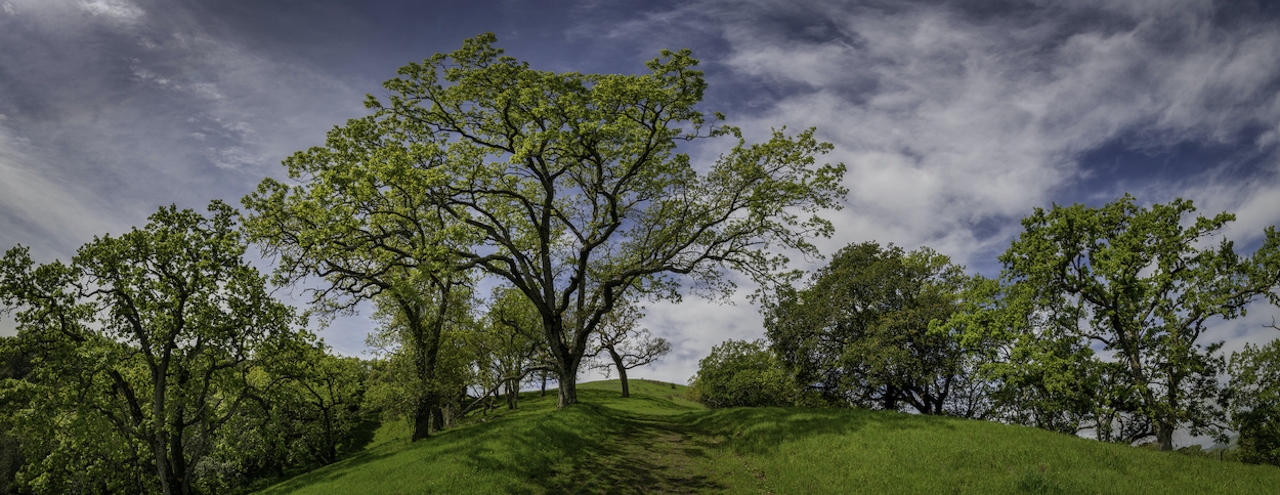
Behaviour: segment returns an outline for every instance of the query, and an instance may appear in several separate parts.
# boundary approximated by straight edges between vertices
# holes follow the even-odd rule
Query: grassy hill
[[[259,493],[270,494],[565,493],[721,493],[800,494],[814,493],[1031,494],[1180,494],[1277,493],[1280,489],[1280,468],[1248,465],[1102,443],[1034,429],[985,422],[871,411],[776,408],[708,410],[681,397],[684,386],[632,381],[632,399],[620,399],[617,380],[580,384],[581,404],[556,412],[554,393],[542,398],[527,394],[518,410],[502,412],[411,445],[404,423],[384,424],[367,450],[339,463],[294,478]]]

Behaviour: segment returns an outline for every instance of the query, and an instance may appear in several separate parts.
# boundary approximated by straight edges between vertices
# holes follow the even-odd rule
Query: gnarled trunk
[[[557,409],[563,409],[578,402],[576,386],[577,373],[582,359],[585,348],[587,334],[583,333],[572,338],[571,342],[565,342],[564,321],[556,316],[550,316],[543,314],[544,333],[548,346],[555,360],[559,391]]]

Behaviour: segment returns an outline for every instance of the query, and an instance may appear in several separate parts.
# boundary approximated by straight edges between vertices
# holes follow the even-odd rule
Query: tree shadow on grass
[[[352,430],[350,436],[350,441],[342,447],[341,451],[343,456],[362,451],[374,440],[376,431],[382,425],[381,421],[368,418],[363,418]]]
[[[705,435],[724,438],[724,446],[739,454],[767,454],[775,451],[781,444],[824,435],[848,435],[867,428],[894,430],[927,429],[938,430],[955,430],[952,418],[891,412],[847,409],[751,408],[736,408],[716,411],[691,418],[690,427]]]
[[[782,443],[822,435],[845,435],[865,428],[888,429],[954,428],[949,419],[893,413],[848,410],[757,408],[673,411],[670,402],[644,395],[621,400],[611,390],[579,390],[582,403],[554,412],[555,397],[523,399],[519,410],[502,412],[401,448],[381,447],[362,453],[318,471],[289,480],[262,493],[288,493],[306,486],[331,482],[359,470],[364,465],[394,455],[414,455],[415,469],[445,473],[486,473],[484,480],[467,478],[473,490],[520,494],[557,493],[573,494],[688,493],[724,492],[730,488],[703,467],[703,460],[728,453],[771,453]],[[449,490],[442,487],[424,479],[423,491]]]
[[[468,462],[479,470],[504,472],[524,481],[523,486],[510,486],[506,491],[510,493],[626,494],[635,493],[699,493],[725,490],[724,486],[691,468],[685,460],[692,450],[703,456],[700,448],[687,441],[688,435],[670,430],[639,415],[618,408],[603,406],[599,402],[611,402],[612,391],[579,390],[581,403],[537,418],[523,428],[504,431],[510,451],[499,455],[473,450],[468,453]]]

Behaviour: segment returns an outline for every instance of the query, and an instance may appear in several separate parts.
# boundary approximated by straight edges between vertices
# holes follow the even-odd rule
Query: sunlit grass
[[[410,444],[405,423],[384,424],[366,451],[340,463],[295,478],[260,493],[270,494],[563,493],[1004,493],[1072,494],[1185,493],[1277,493],[1280,489],[1280,470],[1107,444],[1038,430],[983,422],[869,411],[780,408],[709,410],[682,398],[683,387],[633,380],[631,399],[620,399],[616,380],[583,384],[579,390],[582,404],[556,412],[554,395],[525,394],[518,410],[497,412],[480,421]]]

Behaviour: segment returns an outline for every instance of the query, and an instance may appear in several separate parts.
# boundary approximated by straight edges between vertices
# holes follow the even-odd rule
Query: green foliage
[[[735,128],[717,124],[721,117],[696,109],[707,84],[688,50],[662,52],[641,75],[559,73],[535,70],[494,48],[495,37],[488,33],[465,41],[461,49],[400,68],[398,78],[385,82],[388,98],[366,100],[373,113],[331,130],[325,145],[297,153],[285,161],[290,177],[302,183],[293,187],[268,179],[244,203],[258,214],[248,224],[274,247],[289,245],[286,260],[314,259],[316,267],[357,256],[367,272],[389,261],[438,273],[442,263],[459,270],[476,269],[504,281],[529,299],[544,324],[541,329],[559,378],[562,406],[576,402],[576,376],[594,330],[618,299],[637,292],[678,299],[681,278],[690,278],[699,291],[722,295],[733,287],[722,271],[725,266],[767,280],[787,262],[772,247],[816,254],[811,237],[831,234],[831,224],[811,214],[839,205],[843,165],[815,165],[815,158],[832,148],[816,140],[812,129],[791,137],[777,130],[766,143],[747,144]],[[682,139],[733,136],[738,143],[712,164],[697,167],[676,146]],[[368,286],[356,281],[343,289],[365,292]],[[379,246],[376,255],[361,254],[368,243]]]
[[[772,346],[797,382],[817,391],[830,404],[899,410],[910,406],[920,413],[983,417],[989,412],[985,383],[976,377],[977,350],[966,348],[953,328],[942,326],[930,330],[931,322],[943,322],[959,309],[966,288],[981,281],[967,276],[945,256],[926,248],[908,252],[895,246],[870,242],[846,246],[835,254],[830,264],[813,274],[811,286],[798,290],[784,285],[764,308],[766,332]]]
[[[1200,342],[1208,320],[1242,317],[1249,302],[1261,297],[1280,303],[1280,295],[1273,291],[1280,283],[1280,237],[1272,226],[1266,230],[1263,244],[1250,258],[1236,255],[1233,244],[1224,238],[1215,246],[1207,244],[1235,217],[1226,213],[1184,224],[1183,217],[1195,210],[1189,200],[1142,207],[1129,195],[1099,208],[1076,205],[1037,210],[1022,222],[1025,230],[1000,259],[1005,266],[1004,285],[992,307],[959,319],[974,339],[989,339],[1007,343],[1004,365],[992,367],[1013,391],[1005,396],[1018,402],[1026,398],[1037,424],[1066,424],[1065,431],[1078,426],[1082,419],[1091,421],[1100,438],[1130,442],[1154,435],[1163,450],[1171,449],[1173,429],[1186,426],[1192,433],[1213,432],[1224,416],[1217,405],[1218,375],[1224,363],[1217,351],[1221,344]],[[1102,359],[1090,347],[1099,346],[1114,358]]]
[[[1232,356],[1228,370],[1231,377],[1229,406],[1232,428],[1238,432],[1237,444],[1238,454],[1244,462],[1270,464],[1280,466],[1280,340],[1274,340],[1263,346],[1246,345],[1245,349]]]
[[[800,399],[792,378],[763,340],[749,341],[728,340],[714,347],[708,356],[699,362],[699,370],[691,380],[690,397],[711,408],[751,406],[782,406],[794,404]]]
[[[545,343],[545,334],[540,314],[526,296],[511,287],[499,286],[494,289],[483,325],[470,336],[470,343],[475,349],[475,376],[473,382],[487,396],[504,392],[508,408],[517,408],[520,387],[536,371],[548,372],[557,369]]]
[[[445,427],[445,409],[456,410],[467,387],[472,384],[468,368],[476,351],[467,343],[476,326],[473,313],[474,300],[470,289],[454,272],[443,278],[436,274],[426,273],[424,283],[409,285],[399,284],[392,290],[380,293],[373,298],[377,308],[375,318],[381,322],[377,332],[368,335],[367,344],[381,352],[383,359],[373,383],[377,390],[373,395],[375,408],[396,417],[403,414],[411,417],[415,430],[415,439],[425,438],[432,429],[439,430]]]
[[[0,302],[16,313],[18,345],[32,355],[31,372],[22,382],[7,381],[5,392],[21,405],[13,416],[29,461],[19,475],[19,482],[32,491],[44,493],[127,492],[191,493],[212,445],[257,389],[249,378],[258,362],[256,350],[296,338],[293,310],[269,297],[264,279],[242,259],[245,247],[234,227],[234,210],[219,202],[212,203],[209,217],[175,207],[161,208],[146,226],[117,237],[103,236],[81,247],[70,264],[56,262],[36,266],[22,246],[9,250],[0,262]]]
[[[1000,385],[991,394],[996,412],[991,419],[1074,435],[1086,428],[1093,428],[1098,438],[1104,441],[1132,442],[1139,436],[1149,436],[1150,423],[1140,416],[1121,414],[1133,410],[1134,393],[1132,389],[1118,386],[1115,379],[1123,374],[1117,363],[1099,359],[1086,341],[1053,330],[1057,328],[1073,328],[1077,313],[1072,309],[1035,303],[1030,286],[1023,284],[1002,284],[995,280],[984,280],[968,292],[962,311],[953,315],[946,325],[961,332],[966,346],[976,346],[986,349],[986,357],[981,361],[980,375]]]

